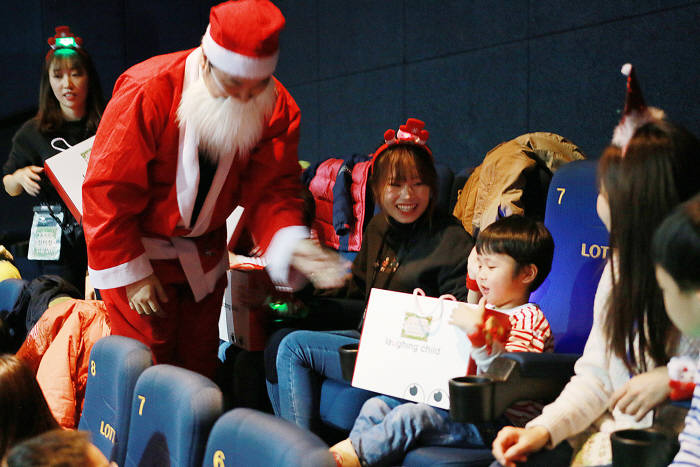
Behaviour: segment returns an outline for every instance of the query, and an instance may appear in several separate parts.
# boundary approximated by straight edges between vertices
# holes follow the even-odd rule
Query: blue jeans
[[[328,332],[312,331],[295,331],[285,337],[280,344],[276,360],[278,380],[277,392],[272,384],[268,382],[268,391],[274,407],[277,397],[279,401],[279,416],[307,429],[315,429],[320,421],[319,412],[321,382],[325,378],[343,381],[338,349],[342,345],[359,342],[359,335],[358,331],[332,331]]]
[[[472,424],[451,421],[448,411],[430,406],[426,404],[409,402],[386,396],[378,396],[370,399],[364,404],[349,436],[351,442],[363,465],[395,465],[401,462],[407,451],[416,444],[426,445],[472,447],[484,447],[485,443],[477,427]]]

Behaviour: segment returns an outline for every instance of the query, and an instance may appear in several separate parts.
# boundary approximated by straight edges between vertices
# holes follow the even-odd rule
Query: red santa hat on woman
[[[660,109],[646,106],[634,68],[630,63],[625,63],[620,72],[627,77],[626,93],[625,104],[621,120],[615,128],[612,141],[613,145],[621,148],[625,148],[637,129],[643,125],[651,121],[664,118],[664,112]]]
[[[285,23],[285,19],[277,7],[267,0],[240,0],[226,2],[213,7],[210,12],[210,22],[202,41],[202,48],[209,61],[216,67],[229,74],[239,77],[254,79],[265,78],[273,73],[277,63],[279,51],[279,34]]]

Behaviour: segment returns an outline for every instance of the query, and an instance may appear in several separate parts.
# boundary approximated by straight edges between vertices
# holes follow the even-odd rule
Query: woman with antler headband
[[[47,39],[50,49],[45,58],[41,77],[38,113],[17,131],[12,140],[13,144],[7,161],[3,167],[3,185],[8,195],[15,196],[25,193],[37,199],[36,216],[41,212],[47,213],[43,217],[60,236],[56,237],[46,257],[35,261],[40,274],[58,274],[82,290],[87,268],[86,246],[81,227],[73,217],[53,187],[42,174],[44,161],[57,153],[94,135],[105,107],[99,79],[91,58],[82,46],[81,38],[74,36],[68,26],[58,26],[54,37]]]
[[[361,249],[352,265],[352,275],[344,289],[348,297],[367,299],[372,288],[377,288],[410,293],[417,287],[423,289],[427,296],[453,295],[459,300],[466,300],[467,290],[465,286],[467,267],[467,256],[473,245],[473,240],[456,219],[439,213],[435,209],[437,178],[432,152],[426,144],[429,134],[422,121],[410,118],[398,131],[388,130],[384,136],[384,142],[373,154],[370,186],[381,210],[370,222],[365,231]],[[338,352],[341,345],[359,341],[359,334],[356,330],[335,332],[296,331],[286,336],[280,344],[276,359],[278,385],[270,382],[275,378],[268,374],[268,393],[277,414],[304,427],[314,428],[318,420],[319,386],[317,374],[342,381]]]

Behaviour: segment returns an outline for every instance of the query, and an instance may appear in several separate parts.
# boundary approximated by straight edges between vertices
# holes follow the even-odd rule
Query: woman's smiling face
[[[416,174],[404,179],[389,180],[384,186],[381,198],[381,206],[384,212],[393,218],[397,222],[406,224],[414,222],[423,215],[429,205],[430,199],[430,187]]]

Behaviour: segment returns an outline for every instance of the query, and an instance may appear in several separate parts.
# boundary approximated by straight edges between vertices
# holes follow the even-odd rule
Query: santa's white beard
[[[216,163],[223,157],[245,157],[261,138],[264,126],[273,111],[276,100],[276,89],[272,79],[264,91],[247,102],[244,102],[232,97],[213,97],[209,92],[201,76],[197,81],[189,83],[182,95],[177,114],[180,127],[187,126],[193,129],[199,140],[199,148],[204,150],[210,159]]]

